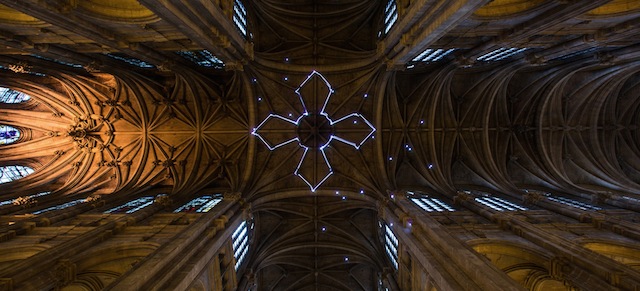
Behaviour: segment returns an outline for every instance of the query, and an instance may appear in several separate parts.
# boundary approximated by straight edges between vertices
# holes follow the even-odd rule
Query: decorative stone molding
[[[0,290],[5,291],[12,291],[13,289],[13,280],[10,278],[0,278]]]
[[[527,192],[526,190],[522,197],[522,200],[525,205],[534,205],[538,202],[543,200],[547,198],[546,197],[542,192],[536,191],[528,190]]]
[[[154,204],[156,204],[160,205],[164,207],[170,207],[173,202],[169,195],[164,195],[160,194],[162,195],[157,195],[154,200]]]
[[[458,204],[458,206],[461,202],[468,201],[473,201],[474,199],[474,197],[470,194],[463,191],[457,191],[457,193],[456,197],[455,195],[453,200],[454,204]]]
[[[74,281],[76,277],[76,265],[69,260],[63,259],[56,264],[53,269],[55,276],[57,280],[57,286],[60,287],[65,286]]]
[[[228,201],[239,201],[241,198],[241,193],[239,192],[227,192],[223,193],[223,200]]]

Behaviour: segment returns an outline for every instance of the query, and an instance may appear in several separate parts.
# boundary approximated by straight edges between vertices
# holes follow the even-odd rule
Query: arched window
[[[20,179],[34,172],[32,168],[24,166],[18,165],[12,165],[8,166],[0,166],[0,183],[5,183]]]
[[[19,103],[27,101],[31,98],[29,95],[7,88],[3,87],[0,87],[0,103]]]
[[[236,229],[232,235],[233,247],[234,253],[234,257],[236,261],[235,266],[235,270],[237,271],[243,262],[249,247],[249,231],[247,222],[243,221]]]
[[[233,20],[235,24],[237,29],[241,32],[242,36],[246,38],[247,34],[247,13],[245,7],[241,1],[242,0],[235,0],[233,8],[234,10],[233,16]]]
[[[212,209],[216,205],[223,200],[219,197],[207,196],[203,196],[194,199],[174,211],[174,213],[185,212],[205,213]]]
[[[19,139],[20,135],[20,131],[15,128],[11,126],[0,124],[0,145],[9,144],[14,142]]]
[[[103,213],[109,214],[116,213],[123,213],[128,214],[133,213],[154,203],[154,196],[145,196],[134,200],[127,203],[114,208],[108,210]]]

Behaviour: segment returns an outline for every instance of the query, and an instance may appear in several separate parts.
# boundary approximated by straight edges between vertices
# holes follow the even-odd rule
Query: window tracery
[[[421,208],[427,212],[438,212],[455,211],[455,209],[449,205],[439,199],[431,197],[411,197],[410,200]],[[411,193],[413,192],[408,192]]]
[[[112,214],[123,213],[128,214],[133,213],[150,205],[154,203],[154,196],[144,196],[124,204],[108,210],[103,213],[108,214]]]
[[[3,87],[0,87],[0,103],[5,103],[12,104],[25,102],[31,99],[31,96],[21,92],[7,88]]]
[[[17,129],[13,127],[8,125],[0,124],[0,145],[10,144],[15,142],[16,141],[20,138],[20,131]]]
[[[249,230],[247,227],[247,222],[243,221],[236,229],[232,235],[233,247],[234,253],[234,257],[236,261],[235,266],[235,270],[237,271],[241,265],[245,258],[246,254],[248,250],[248,236]]]
[[[63,204],[50,207],[40,210],[33,212],[32,213],[32,214],[37,215],[48,212],[56,210],[59,210],[71,207],[78,204],[83,203],[87,200],[85,199],[78,199]]]
[[[215,197],[206,195],[206,196],[199,197],[190,201],[184,205],[175,210],[174,213],[185,212],[205,213],[209,211],[214,207],[220,202],[222,201],[222,197]]]
[[[9,182],[17,180],[27,176],[33,173],[35,171],[31,168],[26,166],[18,165],[9,165],[0,167],[0,184]]]
[[[398,269],[398,240],[397,238],[391,229],[386,223],[382,223],[383,227],[384,235],[384,241],[385,251],[387,255],[391,261],[396,270]]]
[[[423,62],[427,63],[436,62],[440,60],[457,50],[456,48],[428,48],[422,52],[413,59],[412,58],[412,62]]]
[[[529,209],[525,207],[506,200],[498,197],[492,196],[491,194],[479,191],[461,191],[468,195],[472,195],[475,201],[485,206],[497,211],[524,211]]]
[[[486,62],[499,61],[506,59],[515,55],[523,52],[529,49],[530,48],[505,48],[503,47],[484,54],[477,58],[478,61]]]
[[[183,51],[175,52],[179,55],[193,62],[200,66],[205,67],[209,67],[220,68],[224,67],[224,62],[207,50],[201,50],[197,51]]]
[[[155,68],[155,66],[154,65],[135,58],[130,57],[123,54],[120,54],[110,53],[106,55],[114,59],[128,63],[128,64],[136,66],[142,68]]]
[[[241,32],[242,36],[246,38],[247,34],[247,14],[246,9],[242,2],[239,0],[234,0],[234,4],[233,8],[234,10],[233,17],[233,21],[236,26],[240,32]]]
[[[559,196],[553,196],[549,193],[546,194],[548,200],[559,203],[569,206],[581,209],[582,210],[589,210],[593,211],[602,210],[602,208],[592,205],[574,200],[572,199]]]
[[[397,21],[398,17],[397,5],[395,0],[388,0],[386,7],[385,5],[384,20],[384,30],[383,34],[385,35],[388,33],[395,23]]]

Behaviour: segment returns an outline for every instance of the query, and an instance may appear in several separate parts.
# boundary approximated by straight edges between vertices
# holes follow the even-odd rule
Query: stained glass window
[[[83,203],[87,200],[84,199],[80,199],[72,201],[63,204],[47,208],[37,211],[31,213],[36,215],[55,210],[59,210],[67,208],[78,204]]]
[[[455,209],[449,205],[440,200],[436,198],[426,197],[422,197],[420,198],[410,198],[412,202],[413,202],[424,210],[428,212],[436,212],[455,211]]]
[[[422,52],[411,61],[414,62],[425,62],[427,63],[436,62],[440,60],[446,56],[450,54],[456,50],[455,48],[448,48],[450,49],[442,48],[428,48]]]
[[[79,64],[77,64],[61,61],[62,60],[53,59],[38,55],[34,54],[32,54],[33,57],[49,61],[54,62],[59,64],[68,66],[76,68],[82,68],[83,66]]]
[[[393,264],[396,269],[398,269],[398,242],[397,238],[389,226],[385,222],[384,227],[384,240],[385,250],[389,258]]]
[[[232,235],[233,247],[234,253],[234,257],[236,261],[235,266],[235,270],[237,271],[242,263],[245,257],[248,250],[248,234],[249,230],[248,230],[246,221],[243,221],[237,228]]]
[[[489,196],[484,196],[482,197],[476,197],[475,200],[476,201],[483,205],[493,209],[497,211],[511,211],[524,210],[528,210],[527,208],[497,197]]]
[[[8,88],[2,87],[0,87],[0,103],[19,103],[27,101],[31,98],[30,96],[21,92],[13,90]]]
[[[5,183],[20,179],[34,172],[32,168],[26,166],[16,165],[12,165],[8,166],[4,166],[0,167],[0,183]]]
[[[394,0],[388,0],[386,7],[385,5],[384,20],[384,34],[386,35],[393,26],[397,20],[398,19],[398,15],[396,1]]]
[[[20,131],[15,128],[11,126],[0,124],[0,145],[13,143],[14,142],[19,139],[20,135]]]
[[[127,63],[141,68],[155,68],[154,64],[150,64],[141,60],[134,58],[128,56],[123,54],[110,53],[106,55],[114,59],[122,61]]]
[[[118,213],[123,213],[128,214],[133,213],[150,205],[154,202],[154,196],[144,196],[114,208],[108,210],[103,213],[109,214]]]
[[[175,210],[174,213],[184,212],[188,212],[205,213],[212,209],[216,205],[223,200],[219,197],[207,196],[203,196],[194,199],[182,206]]]
[[[571,199],[563,197],[557,196],[551,196],[550,193],[547,197],[548,200],[566,205],[584,210],[594,210],[592,211],[602,210],[602,208],[585,203],[581,202]]]
[[[247,35],[247,13],[245,7],[241,1],[239,0],[234,0],[234,5],[233,7],[234,11],[233,16],[233,20],[236,26],[243,36],[246,37]]]
[[[221,68],[225,65],[223,62],[207,50],[201,50],[199,51],[185,51],[175,52],[179,55],[201,66],[206,67],[212,67]]]
[[[477,58],[478,61],[489,62],[494,61],[498,61],[503,60],[520,53],[525,51],[529,48],[501,48],[494,50],[483,55]]]

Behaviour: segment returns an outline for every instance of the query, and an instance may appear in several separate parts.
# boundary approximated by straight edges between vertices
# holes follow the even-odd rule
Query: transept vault
[[[186,0],[0,0],[0,290],[605,290],[640,290],[640,0],[347,0]]]

